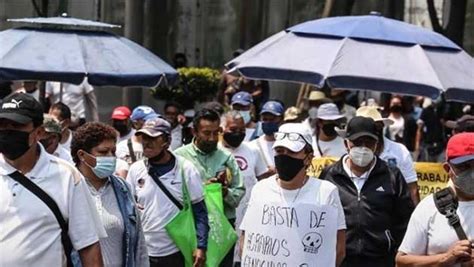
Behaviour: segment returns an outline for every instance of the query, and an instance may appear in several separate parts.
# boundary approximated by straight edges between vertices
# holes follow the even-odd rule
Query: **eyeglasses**
[[[277,140],[281,140],[285,138],[285,137],[290,141],[297,141],[301,140],[307,144],[309,145],[308,143],[302,135],[298,133],[291,133],[278,132],[274,133],[274,138]]]

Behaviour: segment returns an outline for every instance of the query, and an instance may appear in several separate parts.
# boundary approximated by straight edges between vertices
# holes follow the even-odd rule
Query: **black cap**
[[[23,93],[14,93],[4,98],[0,110],[0,119],[6,119],[22,124],[26,124],[32,122],[42,124],[43,120],[43,109],[41,104],[33,97],[27,94]]]
[[[346,126],[345,130],[341,130],[336,128],[336,130],[341,137],[346,138],[352,141],[360,137],[366,136],[378,140],[377,131],[375,122],[372,118],[357,116],[351,119]]]

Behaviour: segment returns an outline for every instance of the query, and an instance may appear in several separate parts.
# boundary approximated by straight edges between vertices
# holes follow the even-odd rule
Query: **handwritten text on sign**
[[[255,203],[247,209],[248,220],[246,224],[244,245],[242,259],[242,266],[247,267],[261,266],[270,267],[292,267],[335,266],[337,233],[337,209],[329,205],[318,206],[309,204],[300,204],[296,207],[284,206],[280,203]]]

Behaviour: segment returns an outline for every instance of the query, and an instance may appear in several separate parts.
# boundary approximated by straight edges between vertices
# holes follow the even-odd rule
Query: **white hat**
[[[337,106],[333,103],[327,103],[320,106],[319,105],[317,116],[318,119],[325,120],[333,121],[338,120],[344,118],[344,115],[340,113],[340,112]]]
[[[298,152],[302,150],[306,145],[312,146],[312,139],[311,134],[308,128],[304,124],[300,123],[287,123],[280,126],[279,131],[274,134],[278,135],[278,133],[296,133],[301,137],[294,141],[288,139],[288,136],[286,136],[282,139],[277,139],[271,148],[275,149],[277,147],[284,147],[294,152]]]
[[[356,116],[360,116],[364,117],[371,118],[376,122],[383,122],[385,127],[393,124],[395,122],[394,121],[388,118],[383,118],[377,108],[373,106],[364,106],[357,109],[356,114]]]

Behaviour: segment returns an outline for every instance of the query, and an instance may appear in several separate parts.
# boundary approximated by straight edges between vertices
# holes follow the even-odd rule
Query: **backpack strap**
[[[57,204],[52,197],[51,197],[43,190],[28,178],[21,173],[16,171],[8,175],[11,177],[11,178],[20,184],[46,204],[51,211],[54,215],[61,229],[61,240],[67,261],[67,267],[73,267],[72,263],[71,254],[73,248],[72,243],[68,234],[68,225],[61,213],[61,212]]]
[[[450,226],[453,227],[460,241],[461,240],[467,240],[467,237],[460,223],[460,219],[456,212],[458,205],[458,201],[452,189],[448,187],[441,190],[435,193],[433,197],[435,205],[438,211],[446,217]]]
[[[129,152],[132,162],[132,163],[136,162],[136,158],[133,148],[132,140],[130,137],[127,142],[127,144]]]

